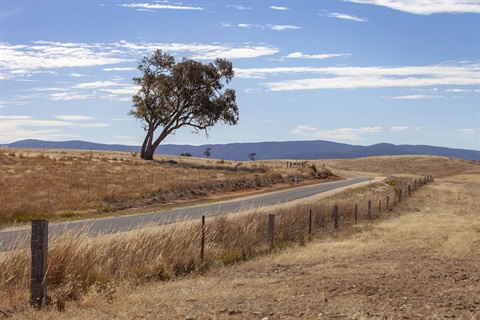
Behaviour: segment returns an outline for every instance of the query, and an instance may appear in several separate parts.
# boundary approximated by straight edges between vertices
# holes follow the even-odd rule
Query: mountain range
[[[457,149],[424,145],[398,145],[383,143],[366,146],[354,145],[318,140],[314,141],[297,141],[215,144],[211,144],[198,146],[166,144],[158,147],[156,152],[159,158],[161,154],[178,156],[184,153],[189,153],[195,157],[205,157],[204,153],[207,148],[211,148],[211,158],[241,161],[249,160],[250,153],[256,153],[255,160],[282,159],[306,160],[311,159],[356,158],[374,156],[397,155],[431,155],[452,157],[480,161],[480,150]],[[104,144],[81,141],[46,141],[30,139],[19,141],[5,145],[6,147],[19,148],[77,149],[84,150],[104,150],[130,152],[138,152],[141,147],[115,144]]]

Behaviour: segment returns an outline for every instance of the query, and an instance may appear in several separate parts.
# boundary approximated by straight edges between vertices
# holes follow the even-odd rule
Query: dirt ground
[[[185,279],[112,289],[111,295],[90,293],[79,302],[67,302],[66,311],[29,311],[13,313],[12,319],[273,319],[480,319],[480,176],[476,173],[453,176],[437,180],[415,194],[413,198],[373,223],[359,225],[352,231],[340,231],[331,237],[311,242],[304,246],[285,249],[273,254],[230,266],[212,269],[203,275],[194,275]]]

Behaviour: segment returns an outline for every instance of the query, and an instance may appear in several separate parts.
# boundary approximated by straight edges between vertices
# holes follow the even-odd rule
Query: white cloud
[[[119,6],[141,10],[141,9],[152,10],[160,10],[164,9],[169,10],[205,10],[201,7],[197,7],[178,5],[163,4],[157,3],[131,3],[129,4],[123,4],[119,5]]]
[[[287,58],[308,59],[325,59],[337,57],[347,57],[352,55],[350,54],[341,53],[339,54],[315,54],[311,55],[309,54],[305,54],[301,52],[293,52],[284,57]]]
[[[429,95],[425,95],[417,94],[415,95],[409,95],[399,96],[393,97],[393,99],[406,100],[414,100],[427,99],[431,99],[438,98],[438,96]]]
[[[65,43],[42,41],[37,41],[32,45],[11,45],[4,43],[0,43],[0,54],[2,58],[0,61],[0,67],[8,72],[27,72],[34,71],[38,69],[52,69],[74,67],[88,67],[129,62],[132,60],[116,56],[114,53],[106,51],[100,44],[70,43]]]
[[[358,17],[351,15],[340,13],[328,13],[324,16],[341,19],[353,21],[358,22],[365,22],[369,21],[367,19]]]
[[[476,133],[477,129],[469,128],[464,128],[462,129],[457,129],[456,131],[460,132],[467,135],[472,135]]]
[[[54,117],[57,119],[68,121],[82,121],[91,120],[95,118],[89,116],[73,115],[59,115]]]
[[[311,126],[303,125],[301,125],[291,131],[290,134],[296,135],[307,136],[311,135],[313,131],[316,131],[317,129]]]
[[[77,73],[70,73],[69,76],[76,77],[86,77],[86,75]]]
[[[438,13],[480,13],[480,0],[345,0],[347,1],[355,3],[383,6],[396,10],[421,15],[428,15]]]
[[[115,67],[111,68],[105,68],[101,70],[108,72],[113,71],[132,71],[136,70],[136,68],[130,67]]]
[[[393,132],[402,132],[407,130],[411,127],[405,126],[394,126],[390,128],[390,131]]]
[[[303,136],[301,137],[306,138],[326,140],[347,141],[357,141],[362,140],[362,136],[366,134],[370,134],[381,133],[384,129],[381,127],[371,127],[349,128],[342,128],[331,130],[320,130],[311,126],[305,125],[301,125],[291,131],[290,134]]]
[[[320,77],[295,79],[263,83],[267,88],[272,91],[306,90],[319,89],[340,89],[363,88],[402,87],[418,87],[448,85],[466,86],[471,85],[480,85],[480,79],[477,74],[480,72],[480,64],[461,64],[455,65],[451,64],[449,65],[415,66],[393,67],[335,67],[323,68],[303,67],[269,68],[253,68],[249,69],[235,68],[236,76],[240,78],[255,78],[259,79],[282,74],[286,74],[304,76],[307,74],[316,74]],[[419,96],[412,96],[409,98],[419,98]]]
[[[193,55],[192,59],[202,60],[204,59],[209,60],[221,57],[222,58],[231,59],[254,58],[267,55],[272,55],[280,51],[276,48],[265,46],[254,46],[252,47],[230,48],[224,47],[217,50],[212,50],[208,52],[200,53],[197,55]]]
[[[247,7],[239,5],[230,5],[227,7],[232,7],[238,10],[249,10],[253,9],[251,7]]]
[[[266,29],[277,31],[278,31],[301,29],[302,28],[298,26],[288,25],[282,25],[262,24],[264,25],[256,24],[250,24],[242,23],[237,25],[239,26],[237,27],[246,28]]]
[[[81,117],[85,120],[94,119],[92,118],[80,116],[57,116],[57,120],[36,119],[32,116],[18,115],[0,115],[1,134],[0,139],[0,143],[6,143],[34,137],[37,139],[54,140],[72,136],[61,131],[62,128],[81,128],[104,127],[111,126],[107,123],[76,123],[72,121],[80,120]],[[66,121],[69,117],[71,121]]]
[[[129,95],[130,97],[137,93],[140,88],[139,86],[126,86],[122,88],[112,89],[101,89],[101,91],[107,92],[118,95]]]
[[[116,81],[107,80],[105,81],[100,81],[92,82],[80,83],[73,86],[73,88],[88,89],[92,89],[109,87],[114,86],[118,86],[122,85],[120,84]]]
[[[136,69],[131,65],[136,65],[138,60],[143,56],[160,49],[173,55],[189,56],[195,59],[210,59],[220,57],[229,59],[244,58],[252,58],[277,53],[278,49],[270,46],[262,45],[242,45],[236,46],[229,44],[169,43],[145,42],[134,43],[122,40],[114,43],[69,43],[42,41],[36,41],[29,45],[12,45],[8,43],[0,43],[0,67],[2,71],[0,79],[30,80],[31,76],[38,73],[46,73],[55,74],[54,70],[62,68],[74,68],[104,66],[128,63],[131,66],[106,67],[102,69],[105,71],[131,71]],[[73,76],[80,76],[79,72],[69,74]],[[281,25],[276,28],[282,29]]]
[[[270,6],[270,9],[282,11],[289,10],[291,9],[286,7],[280,6]]]
[[[31,116],[17,115],[10,116],[8,115],[0,115],[0,119],[7,120],[29,120],[33,118]]]
[[[91,93],[87,93],[71,92],[58,92],[60,93],[54,93],[50,94],[47,98],[51,100],[58,101],[79,100],[84,100],[93,98],[95,96]]]

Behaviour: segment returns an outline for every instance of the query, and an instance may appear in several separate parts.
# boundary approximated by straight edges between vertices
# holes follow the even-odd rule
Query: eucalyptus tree
[[[218,58],[213,62],[205,64],[194,60],[183,58],[180,62],[176,63],[174,57],[158,49],[150,56],[145,56],[137,66],[142,76],[133,78],[133,83],[140,88],[132,98],[133,106],[130,115],[140,120],[146,133],[141,149],[141,159],[152,160],[156,149],[165,138],[181,127],[191,127],[194,133],[205,132],[207,138],[209,129],[219,122],[224,124],[233,125],[237,124],[239,116],[236,100],[235,90],[224,87],[234,78],[234,70],[230,61]]]

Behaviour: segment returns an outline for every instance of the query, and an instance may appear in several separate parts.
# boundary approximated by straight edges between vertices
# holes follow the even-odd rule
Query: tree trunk
[[[145,159],[146,151],[151,148],[153,137],[154,131],[152,127],[150,125],[149,127],[146,136],[142,145],[141,152],[141,159]],[[153,158],[153,153],[152,156]]]
[[[153,160],[153,156],[155,151],[155,148],[150,144],[149,144],[146,149],[144,155],[143,159],[146,160]]]
[[[147,134],[142,145],[141,149],[141,153],[140,155],[141,159],[144,159],[145,155],[145,152],[147,144],[149,138],[148,134]]]

